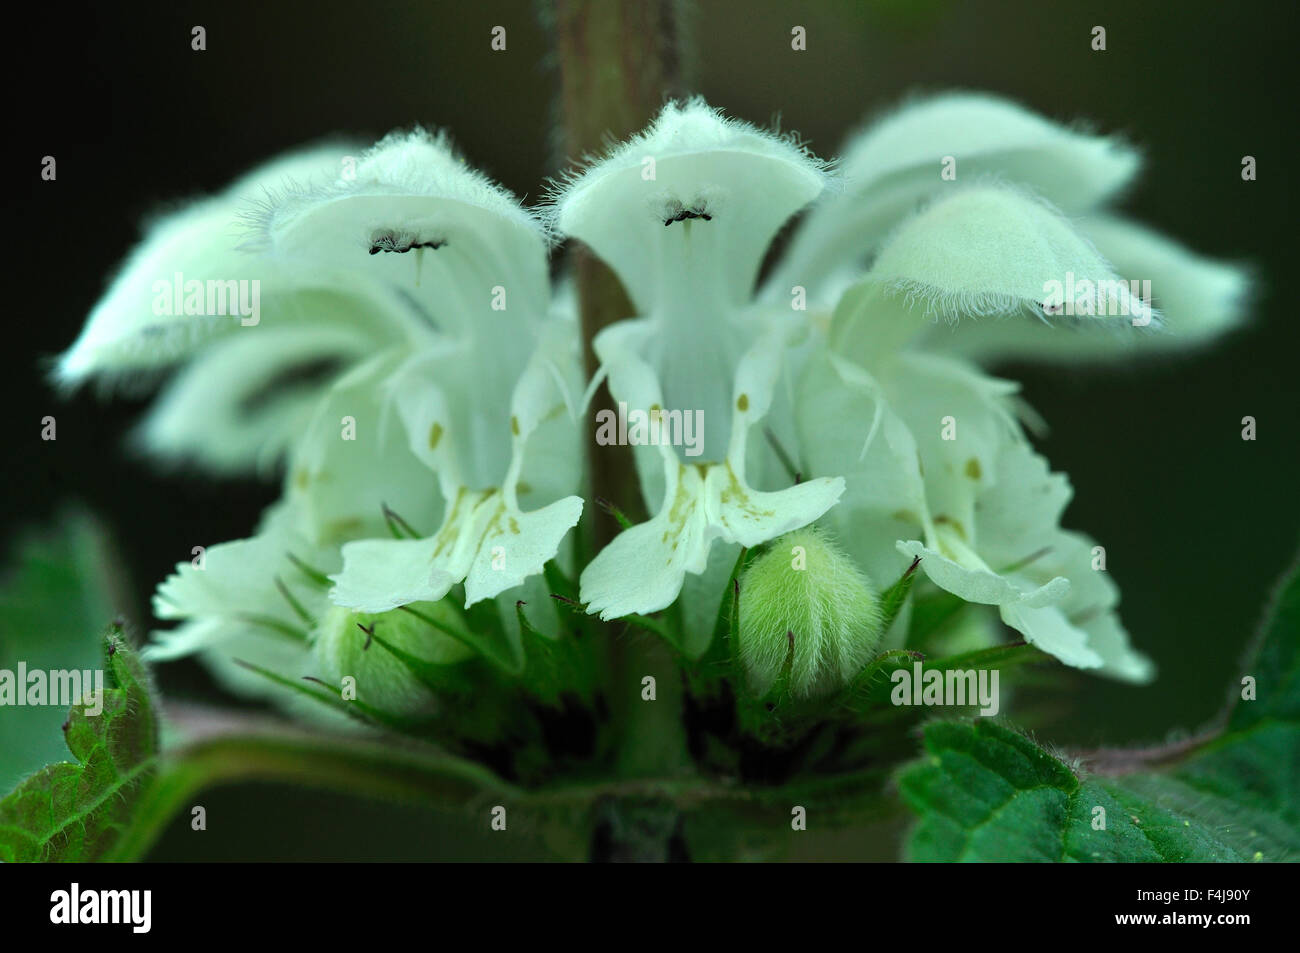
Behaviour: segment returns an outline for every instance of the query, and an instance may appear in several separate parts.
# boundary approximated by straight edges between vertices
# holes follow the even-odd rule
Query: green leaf
[[[898,782],[904,801],[922,816],[907,845],[907,859],[918,861],[1240,861],[1250,859],[1212,827],[1183,811],[1167,808],[1112,781],[1081,781],[1066,765],[1025,736],[993,722],[981,720],[973,723],[935,722],[923,731],[927,759],[904,770]],[[1098,807],[1104,810],[1105,829],[1093,828]]]
[[[1094,757],[1094,767],[1114,775],[1082,777],[1039,745],[1009,728],[988,721],[932,723],[924,731],[925,759],[904,768],[898,779],[904,801],[921,816],[906,849],[913,860],[1046,861],[1217,861],[1288,860],[1300,855],[1300,665],[1300,575],[1294,567],[1279,588],[1247,673],[1256,678],[1256,699],[1242,698],[1231,707],[1222,733],[1190,745],[1139,752],[1114,752]]]
[[[1265,860],[1293,859],[1300,855],[1300,561],[1296,562],[1277,588],[1256,641],[1252,659],[1242,676],[1255,679],[1254,699],[1243,698],[1244,685],[1233,685],[1234,697],[1223,735],[1197,747],[1172,774],[1177,787],[1169,797],[1182,796],[1214,812],[1222,822],[1237,821],[1234,836]]]
[[[64,730],[67,746],[77,761],[52,764],[26,779],[0,803],[0,861],[84,861],[110,859],[120,832],[129,824],[136,800],[154,772],[158,745],[158,727],[148,674],[116,626],[109,630],[105,645],[109,674],[115,687],[103,689],[103,710],[98,714],[89,713],[95,703],[73,706]]]
[[[13,548],[0,588],[0,669],[15,671],[21,661],[30,670],[88,670],[99,666],[103,649],[97,634],[117,614],[131,609],[117,559],[102,526],[84,508],[68,507],[48,529],[24,534]],[[0,792],[6,791],[36,769],[63,758],[66,751],[59,728],[67,715],[63,707],[47,706],[6,707],[0,719]]]

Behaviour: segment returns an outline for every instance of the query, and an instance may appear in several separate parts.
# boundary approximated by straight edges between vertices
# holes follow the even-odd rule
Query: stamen
[[[796,484],[802,483],[802,471],[798,469],[790,456],[778,440],[770,427],[764,426],[764,434],[779,461],[791,476]]]
[[[384,503],[380,503],[382,514],[394,538],[401,539],[405,537],[398,531],[398,527],[405,531],[407,538],[417,539],[421,537],[403,518]]]
[[[287,559],[311,581],[320,587],[328,589],[331,585],[331,581],[326,574],[318,570],[301,560],[292,553],[286,553]]]
[[[272,617],[251,613],[242,613],[235,617],[251,624],[262,626],[270,630],[293,639],[298,642],[309,642],[308,633]]]
[[[288,589],[280,578],[277,575],[274,579],[275,586],[279,592],[289,604],[295,613],[309,628],[315,626],[315,620],[292,594]]]
[[[1052,549],[1051,545],[1040,549],[1001,570],[1000,575],[1004,575],[1021,570],[1033,562],[1050,553]]]
[[[1076,627],[1080,627],[1105,613],[1106,608],[1101,604],[1088,607],[1068,617],[1069,622]]]
[[[616,506],[604,497],[596,496],[594,501],[600,508],[610,515],[613,516],[620,525],[622,529],[629,529],[634,525],[630,519]]]

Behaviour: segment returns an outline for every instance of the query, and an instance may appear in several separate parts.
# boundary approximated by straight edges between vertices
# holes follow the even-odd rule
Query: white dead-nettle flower
[[[573,308],[550,298],[544,232],[529,212],[453,154],[444,139],[419,131],[391,136],[357,160],[330,149],[277,161],[228,192],[157,224],[59,366],[59,379],[71,385],[93,374],[109,378],[193,359],[174,379],[143,429],[147,446],[161,456],[230,472],[286,459],[284,497],[252,539],[209,548],[202,566],[182,562],[157,599],[158,617],[187,620],[154,648],[155,658],[202,652],[231,683],[264,693],[269,687],[228,662],[233,657],[292,675],[323,666],[315,630],[329,604],[320,579],[334,572],[338,603],[373,612],[442,595],[462,580],[471,603],[515,588],[553,556],[579,514],[580,443],[573,411],[581,385]],[[204,282],[211,276],[259,281],[263,314],[255,326],[241,324],[239,315],[159,314],[152,305],[153,279],[181,273]],[[290,555],[311,570],[312,591],[305,597],[278,581],[303,578]],[[370,557],[398,562],[402,573],[377,572]],[[391,531],[429,539],[369,539]],[[514,613],[502,613],[504,629],[518,633]],[[411,547],[426,550],[421,562],[405,558]],[[366,558],[347,562],[353,540]],[[536,623],[550,630],[544,599]]]
[[[544,235],[536,220],[510,196],[464,165],[440,140],[420,133],[386,138],[360,161],[353,177],[320,194],[300,194],[269,210],[264,227],[270,249],[321,268],[352,269],[378,275],[426,314],[434,331],[428,342],[387,374],[384,403],[400,416],[412,455],[436,471],[444,506],[440,528],[423,538],[358,540],[345,545],[332,596],[339,605],[379,613],[410,602],[442,599],[455,584],[465,582],[466,605],[497,595],[541,571],[581,513],[581,499],[562,495],[577,486],[580,443],[573,411],[580,383],[576,326],[569,316],[551,313]],[[542,466],[528,466],[529,447],[540,448]],[[545,502],[540,508],[524,510],[521,494]]]
[[[598,334],[593,346],[611,394],[645,415],[703,412],[699,456],[661,442],[634,448],[649,521],[626,530],[581,568],[581,600],[604,619],[677,607],[670,620],[687,656],[706,651],[735,554],[815,523],[835,541],[836,563],[868,593],[885,590],[916,557],[930,582],[969,603],[994,607],[1005,623],[1067,664],[1138,682],[1153,672],[1117,621],[1118,590],[1091,558],[1092,541],[1059,525],[1071,488],[1030,447],[1015,384],[988,376],[977,363],[1006,357],[1091,361],[1207,342],[1237,323],[1245,276],[1104,210],[1137,173],[1138,152],[1118,140],[1057,125],[996,97],[960,93],[911,103],[853,138],[837,167],[818,160],[797,142],[724,117],[700,101],[669,105],[649,128],[562,181],[543,214],[551,229],[589,245],[622,279],[636,312]],[[252,539],[210,548],[206,568],[185,565],[158,591],[157,614],[183,622],[153,650],[160,657],[199,652],[228,674],[236,656],[289,677],[361,669],[380,682],[398,677],[392,664],[365,656],[364,621],[414,603],[438,603],[462,583],[465,604],[545,594],[539,575],[580,517],[582,379],[573,302],[550,291],[542,221],[452,153],[443,139],[421,132],[390,136],[352,163],[327,147],[273,162],[216,197],[160,221],[114,282],[56,372],[61,383],[129,377],[183,363],[141,431],[154,454],[229,472],[285,461],[284,496]],[[157,281],[260,279],[260,319],[157,306]],[[817,624],[819,640],[851,630],[855,645],[826,648],[841,683],[877,639],[851,612],[844,625]],[[769,675],[789,605],[774,613],[741,601]],[[393,709],[424,712],[430,699],[410,684],[371,694]],[[759,270],[778,231],[806,209],[760,288]],[[455,665],[461,649],[427,643],[422,658]],[[1050,287],[1069,287],[1080,299],[1054,300]],[[884,644],[909,622],[905,606]]]
[[[337,547],[315,545],[294,530],[292,508],[282,504],[269,508],[255,537],[213,545],[193,561],[178,563],[174,573],[160,584],[153,599],[154,615],[160,619],[179,622],[174,629],[157,633],[145,656],[157,662],[197,654],[222,684],[242,694],[276,700],[297,710],[318,708],[248,668],[252,665],[294,681],[318,673],[312,645],[312,628],[331,607],[318,573],[338,560]]]
[[[751,547],[814,521],[836,503],[844,484],[833,475],[769,492],[753,486],[774,482],[761,472],[766,455],[749,452],[751,431],[770,411],[789,360],[807,329],[790,309],[755,304],[751,291],[768,244],[787,220],[821,193],[828,179],[825,166],[792,141],[731,120],[697,100],[684,106],[670,105],[649,129],[576,174],[555,198],[554,218],[557,229],[590,245],[619,274],[639,314],[600,333],[593,344],[614,397],[634,408],[701,413],[704,423],[703,462],[690,462],[665,443],[639,456],[647,503],[657,516],[621,534],[585,568],[580,589],[590,612],[609,618],[664,609],[678,598],[686,573],[704,573],[714,539]]]

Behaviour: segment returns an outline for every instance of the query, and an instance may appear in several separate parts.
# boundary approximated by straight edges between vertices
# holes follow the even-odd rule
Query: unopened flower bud
[[[752,692],[762,696],[775,684],[790,659],[789,692],[796,697],[820,696],[833,692],[851,680],[869,662],[882,631],[878,596],[869,578],[819,530],[809,526],[779,538],[749,566],[740,581],[738,653]]]
[[[433,709],[435,696],[403,660],[386,646],[425,662],[437,665],[453,665],[468,658],[474,653],[466,645],[436,628],[424,619],[432,619],[451,628],[459,628],[464,624],[454,606],[445,601],[416,603],[411,606],[419,615],[398,609],[382,613],[364,613],[337,606],[331,608],[318,626],[315,652],[325,682],[338,688],[349,675],[355,679],[356,699],[385,713],[402,716],[425,714]]]

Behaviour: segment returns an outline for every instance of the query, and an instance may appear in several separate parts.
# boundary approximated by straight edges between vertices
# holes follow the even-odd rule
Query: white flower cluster
[[[931,582],[968,602],[996,606],[1004,622],[1063,663],[1138,682],[1152,673],[1116,618],[1117,589],[1096,565],[1092,541],[1059,525],[1072,490],[1028,444],[1013,384],[987,376],[976,363],[1008,355],[1082,361],[1210,340],[1237,320],[1244,276],[1100,210],[1136,175],[1139,156],[1123,142],[1056,125],[995,97],[955,93],[910,104],[853,139],[836,166],[815,159],[800,143],[725,117],[700,101],[669,105],[647,130],[560,182],[544,208],[531,211],[463,162],[443,138],[420,130],[390,136],[356,159],[341,145],[278,159],[214,197],[159,222],[110,288],[56,372],[66,385],[180,365],[139,432],[152,454],[225,472],[263,470],[284,461],[284,493],[252,538],[214,546],[158,588],[156,614],[181,624],[157,637],[155,658],[199,652],[239,688],[261,687],[230,662],[237,657],[283,674],[336,676],[347,620],[432,602],[454,628],[459,609],[448,601],[547,604],[541,570],[552,558],[580,571],[581,602],[605,620],[681,606],[683,650],[702,654],[736,553],[816,522],[876,584],[893,582],[915,557]],[[639,410],[700,412],[702,452],[689,458],[666,441],[634,449],[649,520],[625,530],[583,567],[573,567],[570,543],[581,514],[587,400],[603,378],[616,400]],[[636,312],[597,335],[598,380],[584,383],[574,302],[548,279],[548,246],[570,236],[585,243],[620,276]],[[1109,315],[1054,318],[1042,309],[1044,284],[1066,278],[1094,283],[1149,279],[1160,313],[1146,327]],[[235,316],[158,313],[150,288],[175,274],[261,282],[261,320],[249,327]],[[779,231],[806,210],[760,288],[759,271]],[[462,657],[449,635],[421,650],[431,660]]]

